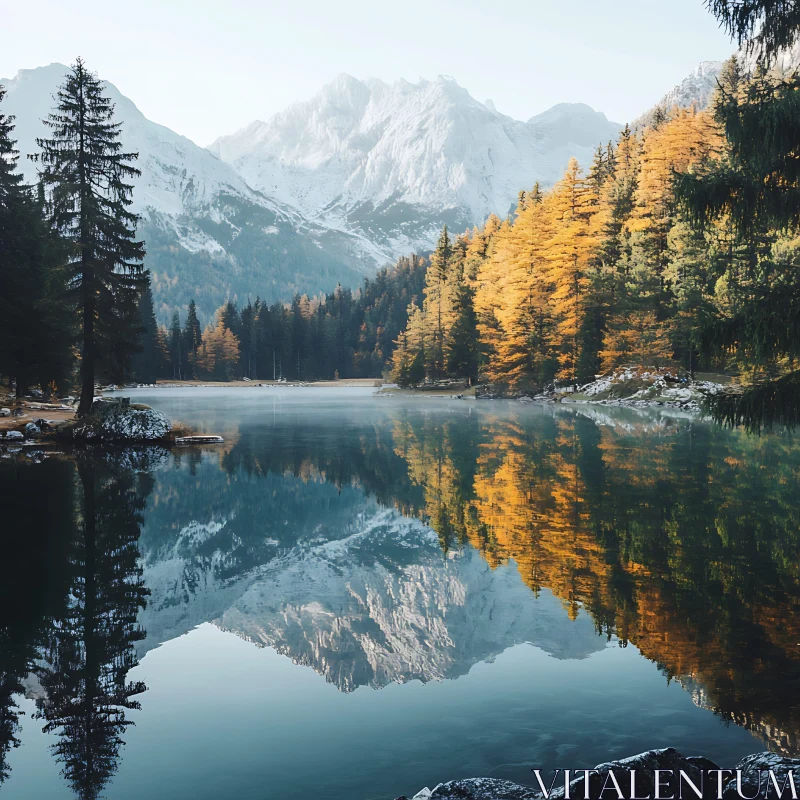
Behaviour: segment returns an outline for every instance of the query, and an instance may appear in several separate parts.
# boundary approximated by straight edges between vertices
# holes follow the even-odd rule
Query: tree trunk
[[[84,296],[83,309],[83,348],[81,358],[81,395],[77,414],[80,418],[91,412],[94,400],[95,370],[94,304],[94,299],[92,295],[92,289],[94,281],[88,278],[86,269],[84,266],[83,279],[83,292]]]
[[[79,92],[79,110],[80,118],[78,166],[80,186],[80,228],[79,237],[81,264],[81,283],[83,314],[83,347],[81,357],[81,394],[77,415],[81,417],[91,413],[94,400],[95,358],[94,315],[95,294],[94,273],[91,263],[95,253],[89,251],[89,226],[87,218],[88,210],[89,181],[85,162],[86,156],[84,135],[85,109],[82,82]]]
[[[15,377],[15,396],[18,400],[22,398],[28,389],[28,380],[24,368],[21,364],[18,364]]]

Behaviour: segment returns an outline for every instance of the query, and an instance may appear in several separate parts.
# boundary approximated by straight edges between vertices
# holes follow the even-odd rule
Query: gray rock
[[[6,440],[24,440],[24,435],[21,431],[12,430],[6,432],[5,437]]]
[[[41,430],[39,426],[33,422],[30,422],[25,425],[25,434],[29,436],[35,436],[40,434]]]
[[[702,770],[716,770],[721,768],[717,764],[710,759],[702,756],[690,756],[685,759],[695,766]]]
[[[138,442],[153,442],[163,440],[167,437],[171,429],[170,421],[164,414],[146,406],[136,406],[115,402],[96,402],[91,413],[70,426],[69,431],[72,438],[79,441],[113,443]]]
[[[762,752],[745,757],[734,768],[742,771],[742,795],[749,798],[777,798],[777,794],[768,774],[771,769],[781,790],[791,771],[794,785],[800,791],[800,759],[794,759],[770,752]],[[742,800],[737,790],[737,779],[733,776],[724,784],[723,795],[723,800]],[[788,789],[783,795],[784,798],[792,798],[793,794],[790,783]]]
[[[534,800],[541,797],[540,791],[507,781],[488,778],[476,778],[452,781],[438,785],[428,796],[432,800],[442,800],[446,798],[456,800]],[[424,800],[425,795],[422,791],[416,795],[414,800]]]
[[[628,798],[631,793],[630,770],[636,770],[636,793],[638,797],[655,796],[655,770],[673,770],[677,782],[678,770],[682,770],[698,786],[702,778],[701,767],[695,764],[672,748],[666,748],[647,751],[627,758],[601,763],[594,768],[595,772],[589,776],[589,791],[591,797],[608,797],[617,796],[608,774],[613,772],[623,794]],[[575,798],[583,798],[585,794],[584,778],[583,774],[570,783],[570,797]],[[661,779],[662,795],[677,794],[677,783],[672,783],[676,791],[665,790],[669,776],[665,775]],[[564,789],[563,785],[549,794],[551,798],[560,798],[564,796]],[[714,787],[709,784],[706,788],[706,796],[710,798],[714,793]],[[608,788],[604,794],[601,793],[608,780]]]
[[[0,417],[7,417],[11,415],[11,411],[10,409],[6,407],[2,407],[1,409],[0,407]]]

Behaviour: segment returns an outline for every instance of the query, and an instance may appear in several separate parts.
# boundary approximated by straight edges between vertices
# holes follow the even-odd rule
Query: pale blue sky
[[[135,4],[106,0],[30,0],[14,3],[4,0],[0,76],[11,77],[19,70],[58,61],[69,64],[77,55],[134,101],[146,115],[203,145],[258,118],[264,119],[293,102],[306,99],[341,72],[391,81],[449,74],[481,101],[491,97],[500,111],[523,120],[559,102],[586,102],[620,123],[639,115],[702,60],[723,59],[734,49],[700,0],[528,0],[499,4],[475,0],[307,0],[301,3],[290,0],[138,0]]]

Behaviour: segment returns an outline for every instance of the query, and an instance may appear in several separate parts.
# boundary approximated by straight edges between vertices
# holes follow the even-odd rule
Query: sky
[[[529,0],[499,4],[478,0],[303,0],[138,0],[133,4],[110,0],[24,0],[0,0],[4,28],[0,50],[0,77],[12,78],[18,70],[59,62],[69,64],[79,55],[102,78],[111,82],[149,117],[202,145],[310,97],[343,71],[360,79],[376,77],[388,82],[451,75],[478,100],[492,99],[500,112],[524,120],[560,102],[585,102],[617,122],[629,121],[651,106],[703,60],[722,60],[735,49],[701,0]]]

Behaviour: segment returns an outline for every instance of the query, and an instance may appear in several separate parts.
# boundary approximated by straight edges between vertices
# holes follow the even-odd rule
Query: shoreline
[[[124,392],[136,389],[187,388],[297,388],[379,388],[384,385],[383,380],[376,378],[353,378],[351,379],[307,381],[278,381],[253,379],[249,380],[216,381],[194,380],[161,380],[153,384],[146,384],[126,385],[117,387],[114,392],[109,391],[110,396],[118,392]]]
[[[98,390],[98,396],[111,400],[129,393],[176,389],[340,389],[371,389],[374,398],[403,398],[481,401],[501,400],[510,403],[575,406],[683,413],[702,418],[707,415],[703,407],[705,397],[725,388],[717,375],[697,380],[677,379],[658,370],[639,367],[622,369],[580,388],[575,392],[552,392],[545,394],[506,393],[489,384],[472,386],[456,381],[436,385],[404,387],[375,378],[358,378],[293,382],[279,381],[236,380],[232,381],[162,380],[152,384],[125,385]],[[48,424],[59,428],[76,420],[75,411],[62,403],[47,403],[35,397],[22,398],[21,403],[8,395],[0,404],[21,409],[22,415],[0,417],[0,438],[10,431],[22,431],[27,424],[45,420]],[[182,424],[177,435],[192,434]],[[52,436],[44,435],[40,441],[50,440]]]

